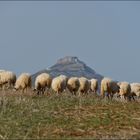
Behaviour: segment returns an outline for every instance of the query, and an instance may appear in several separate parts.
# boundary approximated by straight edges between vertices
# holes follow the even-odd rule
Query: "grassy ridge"
[[[126,103],[115,101],[110,101],[102,100],[97,97],[90,95],[86,97],[77,97],[66,94],[62,96],[50,95],[52,96],[40,96],[38,97],[34,95],[30,94],[30,96],[26,95],[21,95],[21,93],[14,94],[8,93],[0,93],[0,139],[15,138],[25,139],[30,138],[79,138],[136,138],[140,138],[140,102],[130,102]]]

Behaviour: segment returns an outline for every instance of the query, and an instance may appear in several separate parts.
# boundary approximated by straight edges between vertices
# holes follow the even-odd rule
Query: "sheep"
[[[69,79],[67,83],[67,86],[68,90],[73,94],[71,95],[76,95],[77,91],[78,92],[80,85],[79,79],[76,77],[73,77],[69,78]]]
[[[88,94],[88,92],[90,88],[90,84],[87,78],[83,77],[80,77],[79,80],[80,85],[79,88],[79,96],[82,94],[80,93],[84,94]]]
[[[8,76],[9,77],[8,84],[10,87],[14,87],[16,80],[16,74],[12,72],[8,71],[6,73]]]
[[[97,92],[98,88],[98,80],[96,79],[91,79],[90,82],[90,90],[95,93]]]
[[[137,96],[139,99],[140,95],[140,83],[132,83],[130,84],[131,88],[131,92],[133,96]]]
[[[3,88],[6,83],[7,85],[7,77],[6,79],[7,75],[5,78],[5,72],[6,71],[2,70],[0,72],[0,87]]]
[[[68,78],[64,75],[62,75],[55,77],[52,81],[51,88],[52,86],[53,91],[55,91],[58,95],[64,91],[66,89],[67,83]]]
[[[37,91],[38,96],[40,93],[44,94],[44,93],[46,89],[46,88],[50,89],[52,81],[52,79],[50,75],[51,74],[45,73],[41,73],[43,74],[38,75],[35,80],[35,87],[34,91]]]
[[[129,100],[130,100],[130,99],[132,96],[131,91],[131,87],[129,83],[127,82],[121,82],[119,83],[118,83],[120,87],[119,96],[120,94],[121,98],[123,98]]]
[[[65,86],[66,86],[68,79],[68,77],[64,75],[59,75],[60,78],[61,76],[62,80],[63,78],[65,82]]]
[[[7,84],[7,88],[12,87],[14,87],[14,85],[16,81],[16,74],[10,71],[1,70],[0,73],[0,86],[3,87]]]
[[[16,81],[15,86],[15,90],[22,90],[22,93],[24,93],[25,89],[27,93],[27,89],[30,88],[31,88],[32,85],[31,76],[29,73],[22,73],[18,78]]]
[[[68,77],[64,75],[60,75],[59,78],[60,76],[63,80],[64,85],[63,83],[63,89],[66,90],[67,86]]]
[[[118,93],[119,92],[119,88],[120,88],[118,84],[116,84],[118,83],[109,78],[106,77],[102,79],[101,84],[101,95],[104,99],[105,95],[105,92],[107,92],[107,96],[109,100],[110,97],[112,99],[113,98],[113,94]]]

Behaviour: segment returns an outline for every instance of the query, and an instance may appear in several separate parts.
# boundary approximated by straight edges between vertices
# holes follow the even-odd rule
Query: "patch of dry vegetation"
[[[0,92],[0,139],[19,138],[17,139],[38,138],[70,138],[74,139],[85,138],[126,138],[140,138],[140,103],[135,101],[136,102],[129,102],[125,103],[113,100],[114,101],[102,100],[98,97],[91,95],[84,97],[78,97],[72,96],[65,92],[62,96],[56,96],[53,92],[51,96],[43,95],[45,96],[37,96],[32,93],[23,94],[19,93],[15,93],[10,91]]]

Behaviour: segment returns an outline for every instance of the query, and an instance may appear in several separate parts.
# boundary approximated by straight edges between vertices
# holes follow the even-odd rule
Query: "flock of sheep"
[[[67,90],[69,90],[70,91],[72,95],[76,95],[78,92],[79,96],[80,96],[90,93],[88,92],[93,92],[95,95],[99,89],[101,91],[100,96],[104,98],[105,96],[112,99],[114,95],[114,94],[118,96],[116,97],[120,97],[129,100],[134,99],[134,96],[140,97],[140,83],[133,83],[131,84],[127,82],[116,82],[109,78],[104,78],[102,79],[100,89],[99,88],[99,84],[97,79],[90,79],[90,80],[84,77],[79,77],[81,78],[76,77],[72,77],[68,78],[67,76],[63,75],[58,76],[54,78],[52,78],[49,74],[45,73],[43,73],[37,76],[35,80],[34,89],[32,86],[32,82],[31,75],[27,73],[22,73],[17,79],[15,74],[13,72],[4,70],[0,70],[0,87],[3,89],[12,88],[15,90],[21,90],[24,92],[28,89],[32,89],[33,91],[39,95],[40,94],[44,94],[46,90],[48,90],[51,88],[55,93],[60,94],[64,91]]]

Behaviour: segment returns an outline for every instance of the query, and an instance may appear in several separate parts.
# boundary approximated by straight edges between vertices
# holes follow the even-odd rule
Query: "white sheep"
[[[97,92],[98,88],[98,80],[96,79],[91,79],[90,82],[90,90],[95,93]]]
[[[139,99],[140,95],[140,83],[132,83],[130,84],[131,88],[131,92],[133,96],[137,96]]]
[[[90,84],[87,78],[84,77],[80,77],[79,80],[80,85],[79,88],[79,95],[82,94],[88,94],[89,88],[90,90]]]
[[[76,77],[73,77],[69,78],[69,79],[67,83],[67,87],[70,92],[74,95],[76,95],[77,91],[78,92],[80,85],[79,79]]]
[[[52,86],[53,91],[55,91],[58,95],[63,92],[66,88],[67,84],[67,80],[68,80],[67,76],[63,75],[62,75],[55,77],[52,81],[51,88]]]
[[[51,74],[45,73],[43,73],[41,74],[36,77],[35,84],[35,89],[33,90],[37,90],[37,91],[38,96],[41,92],[43,95],[47,87],[49,89],[51,86],[52,79],[50,75]]]
[[[6,85],[7,85],[7,88],[12,87],[14,87],[14,85],[16,81],[16,74],[12,73],[14,72],[2,70],[0,73],[0,86],[3,87]]]
[[[120,88],[118,84],[116,84],[118,83],[114,81],[111,79],[106,77],[102,79],[101,84],[101,91],[100,89],[101,93],[101,95],[104,99],[105,95],[105,92],[107,92],[107,97],[112,99],[114,94],[119,92],[119,88]]]
[[[27,91],[27,89],[31,88],[32,85],[31,76],[29,73],[22,73],[17,79],[15,85],[15,89],[18,90],[22,90],[23,93],[26,89],[26,93]]]
[[[60,76],[63,80],[63,89],[66,90],[67,85],[68,77],[64,75],[60,75],[59,78]]]
[[[132,96],[131,91],[131,87],[129,83],[127,82],[121,82],[119,83],[120,89],[119,94],[121,97],[121,98],[125,99],[130,100],[130,99]]]

